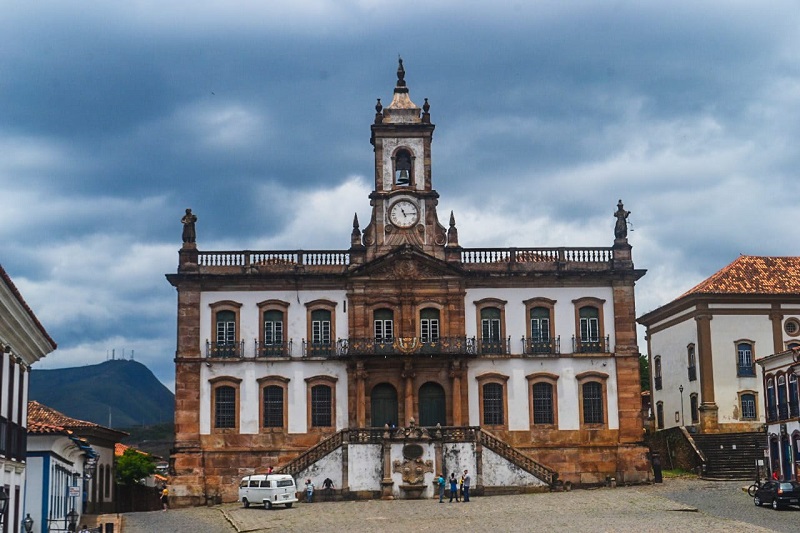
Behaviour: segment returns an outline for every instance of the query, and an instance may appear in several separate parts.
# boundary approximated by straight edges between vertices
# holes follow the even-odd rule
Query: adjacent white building
[[[647,327],[647,343],[651,374],[652,401],[656,430],[683,425],[701,433],[761,431],[766,420],[763,399],[763,380],[756,370],[756,359],[800,345],[800,258],[747,256],[742,255],[730,264],[673,301],[643,315],[637,321]]]
[[[777,471],[782,479],[800,480],[800,390],[798,386],[798,373],[800,373],[800,346],[795,346],[786,350],[760,358],[757,362],[763,370],[764,404],[767,418],[767,440],[769,455],[769,470],[773,472]]]
[[[28,381],[30,366],[54,350],[56,345],[25,301],[6,271],[0,265],[0,392],[0,479],[0,498],[5,499],[6,510],[1,531],[16,531],[25,515],[24,501],[25,497]]]

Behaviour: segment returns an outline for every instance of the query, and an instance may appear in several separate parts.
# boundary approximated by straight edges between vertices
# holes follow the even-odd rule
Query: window
[[[307,398],[308,406],[308,421],[310,429],[315,430],[331,431],[335,429],[335,389],[337,378],[329,376],[317,376],[306,379],[308,394]]]
[[[392,343],[394,338],[393,319],[393,311],[389,309],[379,309],[374,311],[374,335],[376,343]]]
[[[785,375],[781,374],[777,379],[778,414],[779,420],[786,420],[789,416],[789,410]]]
[[[699,424],[698,394],[693,392],[690,396],[690,412],[691,420],[692,424]]]
[[[662,369],[661,356],[657,355],[654,359],[654,385],[656,390],[661,390],[663,385],[662,380]]]
[[[769,422],[777,421],[778,417],[775,392],[775,384],[774,380],[771,376],[767,381],[766,396],[767,414],[767,418]]]
[[[550,425],[554,424],[554,418],[553,385],[546,382],[538,382],[533,384],[532,392],[533,396],[533,421],[534,425],[545,424]]]
[[[265,355],[272,355],[281,354],[284,342],[284,319],[283,312],[276,310],[272,310],[264,312],[264,336],[263,338]]]
[[[505,413],[507,412],[506,385],[508,376],[493,372],[489,372],[476,376],[479,386],[480,419],[483,425],[496,426],[501,426],[501,430],[506,428],[506,420]]]
[[[305,353],[310,356],[329,356],[334,354],[334,345],[335,329],[334,314],[336,303],[328,300],[316,300],[306,304],[308,312],[308,327],[307,334],[310,341],[305,346]]]
[[[411,153],[405,149],[401,149],[396,152],[394,159],[395,165],[395,187],[409,187],[412,183],[412,174],[413,170]]]
[[[440,325],[440,313],[438,309],[432,308],[425,308],[420,313],[420,339],[422,343],[437,342],[440,335],[439,323]]]
[[[490,308],[481,309],[481,348],[483,353],[502,353],[501,348],[501,313],[499,308]]]
[[[663,402],[659,401],[656,405],[656,425],[657,429],[664,429],[664,409]]]
[[[208,354],[211,357],[241,357],[238,335],[238,328],[239,312],[241,304],[230,301],[223,301],[211,304],[212,314],[212,329],[214,338],[214,342],[210,347]]]
[[[798,383],[797,376],[793,373],[789,375],[789,416],[793,418],[800,416],[800,408],[798,394]]]
[[[687,356],[688,378],[689,381],[694,381],[697,379],[696,358],[695,348],[694,344],[689,344],[687,348]]]
[[[282,428],[284,424],[284,396],[283,398],[284,389],[277,385],[271,385],[263,388],[263,427],[268,428]]]
[[[753,361],[753,343],[750,341],[739,341],[736,343],[737,353],[737,375],[741,377],[748,377],[750,376],[755,377],[755,367]]]
[[[749,420],[753,420],[757,418],[755,394],[750,392],[746,393],[740,393],[741,413],[742,419]]]
[[[793,337],[797,337],[800,333],[800,321],[796,318],[788,318],[784,323],[784,330],[787,335]]]
[[[506,353],[507,349],[505,338],[505,329],[504,318],[506,301],[493,298],[487,298],[479,301],[475,301],[478,322],[477,325],[477,331],[479,332],[478,347],[481,353],[492,354],[499,354]]]
[[[536,307],[530,310],[530,336],[529,353],[551,353],[550,334],[550,310],[544,307]]]
[[[602,312],[604,301],[597,298],[587,297],[576,300],[572,300],[576,311],[576,337],[574,338],[573,347],[574,351],[578,353],[602,353],[608,351],[607,341],[603,337],[603,327]]]
[[[483,410],[484,414],[483,425],[501,425],[504,423],[503,402],[503,388],[501,384],[495,383],[488,383],[483,386]]]
[[[239,428],[239,390],[241,379],[229,376],[220,376],[209,380],[211,387],[211,414],[212,418],[211,423],[212,431],[217,430],[224,433],[228,430]]]
[[[588,371],[577,375],[576,378],[579,384],[579,389],[580,397],[579,401],[580,409],[580,419],[585,426],[590,426],[590,429],[600,429],[596,426],[607,428],[606,412],[607,414],[606,395],[606,382],[608,378],[607,374],[595,371]]]

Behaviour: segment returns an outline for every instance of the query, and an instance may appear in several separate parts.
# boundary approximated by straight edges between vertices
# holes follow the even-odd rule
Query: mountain
[[[48,370],[31,370],[29,398],[77,419],[93,422],[103,426],[117,429],[173,423],[174,417],[174,394],[161,383],[146,366],[132,360],[111,360],[96,365]]]

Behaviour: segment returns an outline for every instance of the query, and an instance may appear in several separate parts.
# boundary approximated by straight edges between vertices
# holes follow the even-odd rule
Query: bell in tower
[[[409,153],[404,150],[399,150],[395,159],[395,185],[398,187],[408,187],[411,183],[411,178],[410,174],[411,170],[411,158]]]

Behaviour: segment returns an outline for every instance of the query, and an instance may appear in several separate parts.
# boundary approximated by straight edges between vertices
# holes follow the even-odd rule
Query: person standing
[[[313,500],[314,489],[314,485],[311,480],[312,479],[308,478],[305,485],[306,489],[306,502],[310,504]]]
[[[160,498],[162,506],[162,511],[166,511],[168,506],[168,493],[169,493],[166,485],[164,485],[161,492],[161,496]]]
[[[456,477],[455,478],[455,473],[451,473],[449,480],[450,486],[450,504],[455,497],[456,502],[460,502],[458,491],[458,481]]]
[[[324,496],[326,501],[332,501],[332,495],[334,484],[332,480],[328,476],[323,482]]]
[[[459,495],[461,499],[461,501],[463,501],[464,493],[463,495],[464,483],[464,476],[462,475],[459,480]]]
[[[444,494],[445,490],[445,479],[443,473],[440,473],[440,474],[437,481],[438,482],[439,494],[439,503],[443,503]]]
[[[465,468],[463,478],[463,502],[469,502],[469,494],[471,478],[467,470]]]

